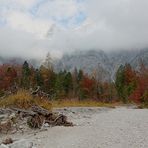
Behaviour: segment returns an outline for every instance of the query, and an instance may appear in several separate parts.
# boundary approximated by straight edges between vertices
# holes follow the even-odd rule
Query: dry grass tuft
[[[0,107],[14,107],[26,109],[30,108],[33,105],[37,105],[46,109],[51,110],[52,106],[50,102],[46,99],[42,99],[38,97],[34,97],[26,90],[20,90],[15,94],[11,95],[1,100],[0,101]]]

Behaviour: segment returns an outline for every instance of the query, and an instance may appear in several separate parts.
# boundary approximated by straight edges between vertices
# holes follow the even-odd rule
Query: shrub
[[[20,108],[27,109],[34,105],[37,105],[46,109],[51,110],[52,106],[50,102],[49,101],[49,100],[37,97],[33,97],[27,90],[20,90],[15,94],[13,94],[1,100],[0,101],[0,107],[15,107]]]

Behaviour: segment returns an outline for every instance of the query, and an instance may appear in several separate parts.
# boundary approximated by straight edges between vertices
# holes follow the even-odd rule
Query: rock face
[[[99,51],[93,50],[92,50],[85,52],[86,51],[77,52],[70,55],[64,55],[63,58],[56,63],[55,68],[57,71],[65,69],[69,71],[73,71],[75,68],[79,69],[83,69],[84,72],[90,74],[96,73],[100,72],[100,76],[99,74],[100,78],[102,74],[104,76],[107,78],[109,77],[111,68],[109,59],[107,55],[104,51],[100,50]]]
[[[134,57],[136,58],[133,58],[132,62],[131,60],[131,65],[138,70],[139,68],[139,62],[141,62],[142,61],[144,65],[148,67],[148,49],[145,49],[141,51]]]
[[[147,67],[148,65],[148,49],[143,49],[141,50],[126,50],[114,51],[105,53],[104,51],[100,50],[93,50],[77,52],[70,54],[65,55],[59,60],[55,63],[55,68],[57,71],[65,69],[69,71],[73,71],[75,68],[79,69],[83,69],[85,73],[91,74],[93,73],[97,73],[99,78],[100,77],[102,76],[104,80],[114,80],[115,74],[120,65],[124,65],[126,63],[130,63],[132,67],[134,67],[137,71],[139,68],[139,64],[141,60]]]
[[[56,71],[64,70],[72,71],[76,68],[79,69],[83,69],[85,73],[92,74],[97,73],[97,76],[102,79],[105,80],[111,81],[115,79],[115,74],[120,65],[124,65],[126,63],[130,63],[137,71],[139,68],[139,63],[142,61],[147,67],[148,65],[148,48],[144,49],[138,50],[118,50],[109,52],[105,52],[102,50],[97,49],[93,50],[85,50],[77,52],[74,52],[70,54],[66,54],[60,59],[54,62],[54,67]],[[22,64],[24,61],[24,59],[18,58],[4,59],[6,58],[0,57],[0,64],[7,63],[17,63]],[[30,63],[36,67],[37,66],[38,66],[40,62],[36,60],[30,60],[29,63]]]

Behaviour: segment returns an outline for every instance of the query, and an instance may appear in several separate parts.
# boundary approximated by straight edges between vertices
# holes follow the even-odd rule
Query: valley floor
[[[68,116],[68,118],[77,126],[71,127],[54,127],[50,128],[46,131],[38,132],[36,134],[20,135],[19,134],[19,138],[25,138],[34,143],[34,147],[39,148],[148,148],[148,109],[134,109],[131,107],[118,107],[114,109],[110,108],[86,107],[69,107],[71,108],[58,109],[54,109]]]

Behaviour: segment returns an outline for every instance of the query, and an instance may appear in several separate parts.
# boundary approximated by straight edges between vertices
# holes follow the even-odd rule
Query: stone
[[[7,145],[3,144],[2,145],[1,143],[0,148],[9,148]]]
[[[44,127],[50,127],[50,126],[47,122],[46,124],[45,122]]]
[[[2,143],[6,145],[13,143],[13,142],[12,138],[8,137],[10,138],[6,138],[5,141],[4,139]]]
[[[9,145],[9,147],[14,148],[33,148],[33,142],[31,142],[25,139],[24,139],[17,141],[12,144]]]

